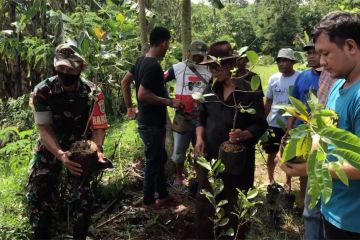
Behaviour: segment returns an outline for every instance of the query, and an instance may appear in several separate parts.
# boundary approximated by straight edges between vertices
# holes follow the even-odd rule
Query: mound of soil
[[[98,148],[95,142],[88,140],[82,140],[74,142],[71,146],[70,151],[71,152],[70,159],[71,160],[80,164],[81,164],[84,174],[90,174],[95,171],[99,169],[98,162],[98,156],[97,152]]]

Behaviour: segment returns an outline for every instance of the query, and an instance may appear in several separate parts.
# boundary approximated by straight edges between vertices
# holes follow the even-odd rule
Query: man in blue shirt
[[[347,130],[360,137],[360,17],[356,14],[341,12],[332,12],[323,18],[316,26],[313,35],[316,49],[320,55],[320,62],[326,71],[330,71],[331,77],[341,79],[335,82],[330,92],[327,107],[334,110],[339,115],[338,127]],[[330,166],[328,169],[333,179],[333,189],[331,198],[327,203],[321,202],[321,212],[324,219],[325,239],[360,239],[360,223],[359,219],[360,211],[360,171],[346,162],[340,166],[349,179],[349,186],[344,185],[338,178],[334,170]],[[287,174],[294,176],[302,176],[306,175],[306,164],[296,164],[286,163],[280,166]]]

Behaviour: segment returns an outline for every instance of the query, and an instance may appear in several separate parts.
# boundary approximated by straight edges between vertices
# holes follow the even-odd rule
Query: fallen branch
[[[97,229],[112,221],[127,211],[127,209],[126,209],[122,211],[109,219],[95,227]]]

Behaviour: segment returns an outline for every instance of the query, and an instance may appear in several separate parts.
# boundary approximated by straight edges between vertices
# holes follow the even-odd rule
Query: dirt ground
[[[195,239],[195,214],[194,199],[190,196],[187,188],[179,190],[169,186],[170,193],[178,199],[179,205],[170,208],[153,211],[146,210],[141,207],[142,197],[143,165],[143,160],[139,160],[127,169],[127,177],[130,178],[128,187],[122,191],[119,197],[100,209],[95,215],[96,223],[91,227],[92,239],[129,239],[140,240],[151,239],[155,240],[190,239]],[[297,209],[295,203],[295,208],[291,209],[285,209],[281,206],[268,204],[265,193],[261,198],[264,203],[258,209],[255,220],[252,221],[250,230],[246,239],[302,239],[303,231],[303,223],[301,219],[301,210]],[[256,185],[267,183],[267,171],[265,161],[261,154],[257,154],[256,169]],[[285,181],[285,176],[278,167],[275,172],[277,181],[281,184]],[[299,179],[292,179],[294,193],[298,195],[299,183]],[[274,217],[274,212],[276,212],[276,220]]]

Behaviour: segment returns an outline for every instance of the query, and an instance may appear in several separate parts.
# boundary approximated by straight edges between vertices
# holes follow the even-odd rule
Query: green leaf
[[[287,113],[288,112],[291,115],[305,122],[308,122],[308,116],[301,113],[293,106],[289,105],[285,106],[283,106],[283,107]]]
[[[221,220],[218,224],[218,226],[222,227],[228,224],[229,220],[229,218],[225,218],[221,219]]]
[[[299,140],[296,147],[296,156],[301,157],[299,156],[303,156],[304,159],[307,159],[310,153],[312,145],[312,138],[310,134],[308,133],[305,137]]]
[[[252,76],[251,80],[250,84],[251,82],[251,89],[254,91],[258,90],[261,84],[261,80],[259,76],[257,74],[253,76]]]
[[[122,14],[120,13],[116,15],[116,21],[120,22],[122,24],[125,20],[125,16]]]
[[[220,207],[225,205],[229,202],[226,200],[221,200],[217,205],[217,207]]]
[[[316,157],[318,153],[318,150],[314,150],[310,155],[308,160],[307,162],[307,166],[308,180],[309,186],[308,193],[310,197],[310,203],[309,207],[312,208],[316,205],[320,197],[320,190],[319,185],[315,172],[316,161]]]
[[[289,99],[292,104],[301,115],[306,116],[306,118],[302,120],[306,120],[304,121],[309,122],[309,115],[306,109],[306,106],[299,100],[294,97],[290,96],[289,95]]]
[[[322,170],[323,188],[321,189],[322,199],[325,202],[323,203],[327,203],[330,199],[332,192],[332,179],[331,175],[328,170],[328,166],[327,162],[324,161],[322,164]]]
[[[360,169],[360,155],[358,152],[354,152],[350,150],[346,149],[336,149],[330,152],[332,153],[330,154],[341,157],[342,158],[346,161],[351,165],[358,169]]]
[[[258,54],[254,51],[252,50],[250,50],[246,52],[246,55],[249,60],[249,62],[252,64],[250,65],[255,65],[257,62],[259,58]]]
[[[253,189],[249,189],[247,194],[246,199],[249,199],[247,200],[251,199],[256,198],[254,197],[258,196],[258,189],[254,188]]]
[[[210,164],[205,158],[201,157],[196,160],[199,165],[203,167],[209,171],[211,171],[211,167]]]
[[[253,115],[254,114],[256,114],[256,110],[253,108],[249,108],[245,110],[246,112]]]
[[[283,163],[295,157],[296,157],[296,150],[297,144],[299,141],[299,139],[295,138],[291,138],[287,145],[285,147],[282,155],[281,162]]]
[[[347,186],[349,186],[349,183],[348,178],[346,174],[342,168],[342,164],[341,164],[337,161],[333,162],[330,163],[330,164],[334,170],[339,179]]]
[[[307,102],[309,107],[310,107],[311,111],[311,112],[315,111],[315,110],[319,104],[318,98],[316,96],[313,91],[309,91],[309,98]]]
[[[332,127],[327,127],[321,131],[320,136],[327,139],[338,148],[341,148],[358,153],[360,152],[360,138],[350,132],[343,129]]]
[[[200,194],[204,195],[209,201],[211,203],[212,203],[213,206],[215,202],[213,194],[208,191],[204,189],[201,189]]]
[[[232,236],[230,237],[234,236],[234,229],[233,228],[229,228],[226,232],[225,235],[228,236]]]
[[[243,46],[245,47],[240,48],[237,52],[240,57],[245,57],[246,55],[246,53],[249,48],[248,46]]]

